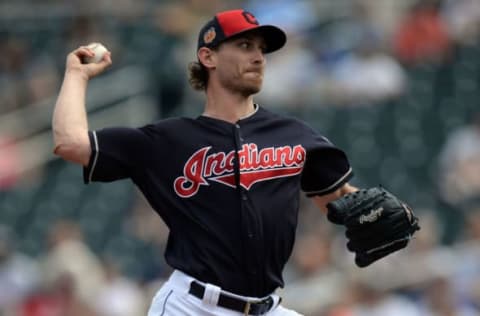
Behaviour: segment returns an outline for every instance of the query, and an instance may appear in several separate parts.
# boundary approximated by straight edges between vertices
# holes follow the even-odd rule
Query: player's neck
[[[227,92],[223,90],[221,91],[207,91],[207,98],[205,107],[202,115],[226,121],[231,123],[235,123],[242,118],[247,116],[255,111],[255,107],[253,101],[253,96],[246,97],[236,94],[227,93]]]

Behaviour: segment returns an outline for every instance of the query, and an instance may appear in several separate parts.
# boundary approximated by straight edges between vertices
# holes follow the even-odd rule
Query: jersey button
[[[242,200],[247,201],[248,199],[247,195],[246,194],[242,194]]]
[[[239,124],[235,124],[235,127],[238,129],[240,129],[240,125]]]

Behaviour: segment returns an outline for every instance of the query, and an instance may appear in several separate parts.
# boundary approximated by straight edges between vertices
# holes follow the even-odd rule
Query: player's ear
[[[202,64],[207,68],[211,69],[216,67],[216,62],[215,53],[212,49],[205,47],[201,47],[198,51],[197,55],[200,62]]]

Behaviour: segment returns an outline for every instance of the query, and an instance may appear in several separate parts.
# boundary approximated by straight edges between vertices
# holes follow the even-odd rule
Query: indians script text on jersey
[[[201,185],[209,185],[209,181],[214,181],[235,188],[234,161],[237,158],[239,162],[240,176],[240,185],[248,190],[257,182],[300,174],[304,165],[306,154],[305,149],[300,145],[293,146],[270,147],[259,149],[256,144],[252,143],[242,145],[242,149],[237,152],[233,150],[227,153],[223,152],[219,152],[209,153],[211,146],[201,148],[190,157],[185,164],[183,170],[183,175],[176,178],[174,182],[174,188],[177,195],[183,198],[191,197],[197,193]]]

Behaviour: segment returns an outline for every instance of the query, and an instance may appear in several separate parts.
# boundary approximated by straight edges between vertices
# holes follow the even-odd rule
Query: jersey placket
[[[235,167],[235,171],[236,185],[240,198],[242,226],[244,246],[246,270],[249,276],[249,283],[254,291],[261,291],[262,281],[263,279],[261,267],[262,257],[263,251],[262,247],[263,243],[262,239],[261,220],[260,214],[256,213],[254,208],[247,189],[241,185],[241,176],[242,172],[239,159],[239,152],[245,142],[244,138],[242,137],[241,126],[237,123],[234,128],[235,144],[236,148]]]

